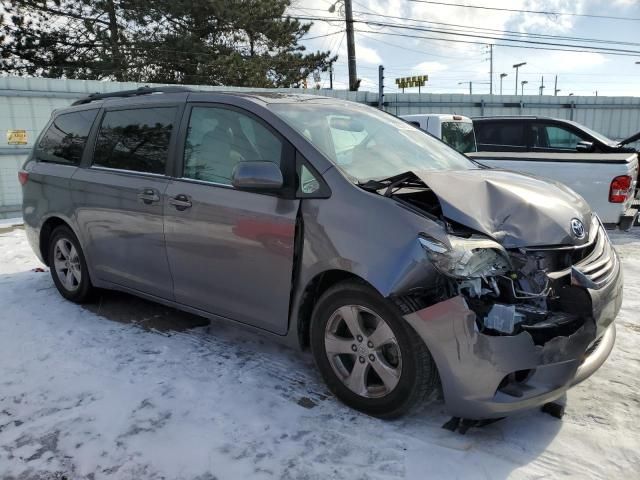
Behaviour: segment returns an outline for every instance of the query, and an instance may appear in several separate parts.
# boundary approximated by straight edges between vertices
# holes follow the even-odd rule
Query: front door
[[[234,166],[243,161],[270,161],[278,163],[285,174],[293,160],[293,148],[255,116],[238,109],[219,106],[193,106],[187,113],[189,120],[183,152],[183,165],[177,178],[170,182],[166,191],[165,230],[168,258],[174,282],[174,293],[176,301],[205,311],[281,334],[286,333],[292,277],[296,218],[299,200],[284,194],[263,194],[236,190],[230,185]]]
[[[109,110],[105,112],[97,135],[92,164],[89,168],[78,168],[71,181],[77,220],[93,275],[98,279],[171,300],[173,295],[171,278],[166,253],[163,226],[164,197],[168,182],[166,169],[178,107],[145,108]]]

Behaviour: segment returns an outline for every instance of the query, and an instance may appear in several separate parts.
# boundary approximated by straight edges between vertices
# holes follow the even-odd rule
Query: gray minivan
[[[293,345],[310,349],[327,386],[345,403],[370,415],[396,417],[442,390],[447,409],[454,416],[472,419],[495,418],[550,402],[597,370],[612,350],[615,338],[614,321],[622,301],[622,270],[617,256],[599,220],[580,196],[562,185],[511,172],[486,169],[417,128],[376,109],[337,99],[281,93],[212,93],[173,87],[92,95],[54,113],[19,175],[23,188],[23,212],[27,236],[36,254],[50,267],[53,281],[63,297],[76,302],[88,301],[97,287],[121,290],[210,318],[229,320],[264,331]]]

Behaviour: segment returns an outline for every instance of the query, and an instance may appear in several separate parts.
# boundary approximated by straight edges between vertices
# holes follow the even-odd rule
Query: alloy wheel
[[[331,316],[325,327],[324,343],[326,354],[334,371],[346,387],[358,395],[369,398],[378,398],[386,396],[397,386],[401,375],[402,367],[401,353],[395,336],[389,325],[377,314],[366,307],[355,305],[346,305],[337,309]]]
[[[60,238],[56,243],[54,249],[54,268],[59,280],[66,290],[73,292],[77,290],[81,284],[82,272],[79,255],[73,244],[67,238]]]

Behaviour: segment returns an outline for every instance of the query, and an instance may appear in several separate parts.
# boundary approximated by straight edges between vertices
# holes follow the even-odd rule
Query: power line
[[[311,37],[302,37],[301,40],[311,40],[321,38],[328,37],[339,34],[344,32],[344,30],[340,30],[336,31]]]
[[[534,48],[550,50],[558,50],[583,53],[596,53],[627,56],[640,56],[640,51],[584,45],[576,45],[563,43],[545,42],[533,40],[503,38],[494,36],[469,33],[462,33],[455,31],[448,31],[445,29],[438,29],[392,23],[372,21],[354,20],[354,23],[363,23],[367,25],[373,24],[374,25],[405,30],[409,30],[440,34],[499,41],[504,42],[512,42],[526,44],[539,45],[539,47],[528,47],[521,45],[511,45],[507,43],[496,43],[496,45],[508,47],[523,48]],[[485,44],[488,42],[468,41],[464,41],[456,39],[446,39],[430,37],[421,37],[431,40],[463,43],[480,44]],[[294,17],[300,20],[313,21],[327,21],[326,17]],[[386,32],[374,31],[364,31],[373,34],[390,34]],[[562,47],[560,48],[546,48],[548,47]]]
[[[502,30],[471,26],[467,25],[455,24],[405,17],[386,15],[376,13],[358,12],[353,12],[362,15],[375,16],[392,19],[437,25],[449,27],[458,27],[471,30],[516,36],[521,36],[544,39],[557,40],[572,41],[576,42],[581,41],[592,43],[597,43],[621,45],[636,46],[640,46],[640,43],[600,39],[585,37],[578,37],[564,36],[526,32],[521,32],[510,30]]]
[[[632,56],[637,57],[640,53],[640,52],[632,53],[600,52],[596,51],[562,48],[549,48],[520,45],[516,45],[497,43],[494,45],[504,47],[552,51],[560,51],[580,53],[598,53],[610,55],[625,56]],[[486,45],[486,42],[455,39],[445,39],[434,37],[428,37],[417,35],[404,34],[388,32],[374,32],[367,30],[355,30],[361,33],[368,33],[418,39],[423,39],[442,42],[449,42],[482,45]],[[546,44],[550,46],[554,44]]]
[[[522,9],[514,9],[473,5],[454,3],[450,3],[428,0],[407,0],[416,3],[421,3],[438,5],[452,7],[456,7],[507,12],[516,13],[526,13],[546,15],[561,16],[586,17],[591,18],[617,20],[636,21],[640,21],[640,18],[614,16],[576,13],[570,12],[561,12],[545,11]]]
[[[404,50],[413,52],[421,54],[427,56],[436,58],[453,59],[469,59],[472,57],[466,57],[446,55],[441,55],[430,53],[428,53],[423,50],[413,49],[406,46],[397,44],[374,38],[366,34],[359,30],[357,31],[362,34],[362,36],[372,41],[376,42]],[[378,31],[374,33],[379,33]]]

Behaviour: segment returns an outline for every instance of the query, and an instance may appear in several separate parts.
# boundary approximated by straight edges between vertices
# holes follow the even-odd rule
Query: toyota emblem
[[[578,218],[573,218],[571,221],[571,230],[574,236],[579,239],[583,239],[585,236],[585,229],[584,225],[581,220],[577,219]]]

